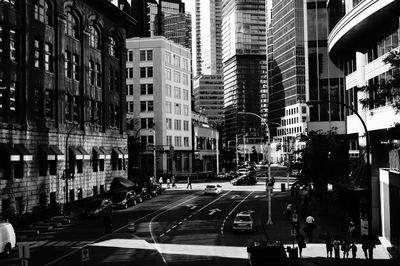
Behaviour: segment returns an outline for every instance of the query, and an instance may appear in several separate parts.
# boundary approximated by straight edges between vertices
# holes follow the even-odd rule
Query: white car
[[[250,170],[246,168],[241,168],[236,171],[241,175],[249,175],[250,174]]]
[[[220,185],[207,185],[204,191],[204,194],[212,194],[219,195],[222,191],[222,186]]]
[[[15,232],[13,227],[10,223],[6,222],[0,222],[0,253],[2,253],[8,256],[11,254],[12,249],[14,249],[16,245],[16,237]]]
[[[253,217],[251,212],[238,212],[235,217],[233,222],[232,229],[235,231],[250,231],[254,232],[254,224]]]

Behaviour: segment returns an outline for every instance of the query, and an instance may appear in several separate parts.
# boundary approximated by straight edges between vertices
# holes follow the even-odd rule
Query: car
[[[289,260],[287,256],[285,248],[282,243],[277,241],[273,242],[260,241],[256,240],[251,243],[247,248],[248,256],[248,260],[247,265],[252,266],[268,265],[281,266],[289,266]]]
[[[207,185],[204,191],[204,194],[212,194],[219,195],[222,191],[222,186],[217,184],[218,185]]]
[[[238,177],[231,180],[231,184],[234,185],[255,185],[257,182],[257,178],[253,175],[242,175]]]
[[[13,227],[12,224],[5,221],[0,221],[0,253],[5,254],[3,255],[7,256],[11,255],[11,251],[15,248],[16,244],[16,235]]]
[[[250,231],[254,232],[255,231],[254,224],[253,213],[248,211],[243,211],[238,213],[237,213],[234,219],[232,226],[233,231]]]
[[[160,184],[154,183],[146,183],[144,186],[153,198],[154,197],[155,197],[162,194],[162,188]]]
[[[112,202],[110,199],[106,198],[96,198],[92,200],[89,205],[85,212],[86,216],[89,217],[99,217],[103,215],[107,212],[112,212]]]
[[[135,193],[140,197],[140,201],[138,202],[141,202],[146,199],[151,199],[152,197],[151,193],[149,191],[146,187],[138,185],[135,186],[131,188],[135,191]]]
[[[134,206],[139,202],[141,202],[140,197],[140,196],[136,194],[133,190],[121,190],[117,191],[113,191],[111,194],[111,199],[113,208],[126,209],[130,206]]]
[[[241,175],[249,175],[250,173],[250,169],[246,168],[240,168],[237,170],[237,174],[238,173]]]

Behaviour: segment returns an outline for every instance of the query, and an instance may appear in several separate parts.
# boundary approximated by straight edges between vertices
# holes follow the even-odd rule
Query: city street
[[[28,265],[79,265],[81,261],[82,247],[89,250],[89,261],[84,265],[165,265],[165,261],[169,265],[246,265],[247,254],[246,246],[254,240],[280,240],[286,245],[290,245],[290,227],[282,214],[282,205],[291,194],[287,192],[280,192],[280,182],[275,183],[275,191],[273,195],[273,215],[274,224],[269,227],[265,227],[267,199],[263,181],[254,186],[232,186],[226,182],[221,182],[224,191],[218,196],[204,195],[202,190],[206,183],[193,184],[193,190],[186,190],[186,184],[178,184],[178,189],[169,189],[162,195],[125,210],[115,211],[113,215],[113,224],[114,234],[103,235],[104,226],[102,219],[78,220],[68,226],[42,234],[34,238],[27,239],[31,247],[31,258]],[[322,242],[308,244],[303,253],[303,265],[365,265],[365,259],[343,260],[325,259],[325,247]],[[231,227],[234,216],[241,211],[253,211],[255,218],[255,232],[233,232]],[[375,253],[376,260],[374,265],[397,265],[391,262],[381,246],[377,246]],[[14,252],[12,258],[0,260],[1,265],[20,265],[17,252]],[[135,221],[136,233],[127,232],[128,221]],[[357,258],[363,258],[361,247],[359,247]]]

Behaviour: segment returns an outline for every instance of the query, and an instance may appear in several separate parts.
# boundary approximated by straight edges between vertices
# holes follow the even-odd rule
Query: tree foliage
[[[358,86],[358,90],[366,92],[370,95],[370,97],[358,100],[365,109],[370,107],[383,106],[389,104],[395,109],[396,114],[400,113],[400,50],[397,49],[390,52],[383,60],[384,64],[389,64],[392,68],[392,78],[385,80],[381,80],[376,84],[359,87]]]

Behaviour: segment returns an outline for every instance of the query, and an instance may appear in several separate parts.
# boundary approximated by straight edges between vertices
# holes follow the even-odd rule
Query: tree
[[[390,52],[382,61],[386,64],[390,64],[392,68],[390,72],[391,74],[391,78],[384,80],[385,79],[379,80],[376,84],[372,84],[362,87],[358,87],[358,90],[363,91],[368,93],[369,97],[358,100],[364,108],[371,108],[385,105],[390,102],[390,104],[393,108],[395,110],[396,114],[400,113],[400,50],[397,49]]]

